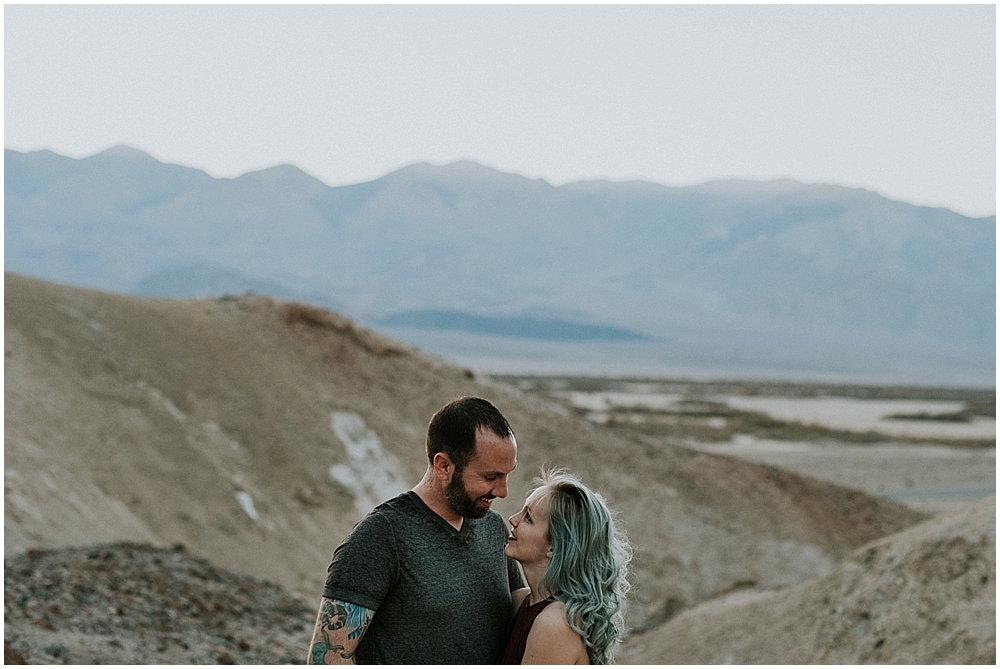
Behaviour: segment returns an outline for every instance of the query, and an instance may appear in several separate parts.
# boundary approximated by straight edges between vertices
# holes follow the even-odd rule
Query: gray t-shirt
[[[459,532],[431,509],[411,490],[376,507],[334,552],[324,593],[326,597],[360,605],[376,612],[356,651],[357,663],[404,664],[496,664],[505,644],[511,613],[511,591],[525,585],[515,562],[504,555],[508,528],[498,514],[492,511],[480,519],[466,518]]]

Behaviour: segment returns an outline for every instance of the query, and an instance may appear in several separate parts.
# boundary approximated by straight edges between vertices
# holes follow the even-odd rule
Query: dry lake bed
[[[698,450],[726,454],[779,467],[893,499],[930,513],[944,510],[960,501],[995,494],[996,462],[995,390],[742,381],[715,381],[557,376],[496,375],[492,378],[557,401],[566,408],[639,441],[664,440]]]

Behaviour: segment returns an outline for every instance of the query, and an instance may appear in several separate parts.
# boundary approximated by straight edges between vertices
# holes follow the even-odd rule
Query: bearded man
[[[500,515],[490,510],[493,499],[507,496],[507,478],[516,466],[517,444],[508,422],[494,406],[482,398],[463,397],[441,408],[429,422],[425,444],[429,465],[423,478],[414,488],[376,507],[334,552],[307,660],[311,664],[354,663],[405,664],[491,664],[497,662],[504,644],[511,613],[511,592],[525,585],[516,563],[504,555],[508,531]]]

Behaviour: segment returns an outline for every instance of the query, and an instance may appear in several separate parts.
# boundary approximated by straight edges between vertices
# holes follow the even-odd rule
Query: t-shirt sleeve
[[[524,587],[527,587],[517,562],[513,559],[505,555],[508,575],[509,588],[511,592]]]
[[[391,524],[380,514],[374,513],[362,520],[340,546],[335,550],[328,572],[324,596],[355,604],[376,611],[389,591],[396,575],[398,560]]]

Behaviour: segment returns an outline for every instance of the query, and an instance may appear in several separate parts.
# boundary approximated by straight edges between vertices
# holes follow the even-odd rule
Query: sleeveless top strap
[[[554,599],[550,598],[532,605],[527,605],[531,596],[526,596],[514,617],[508,642],[500,664],[521,664],[526,647],[526,641],[535,619]]]

